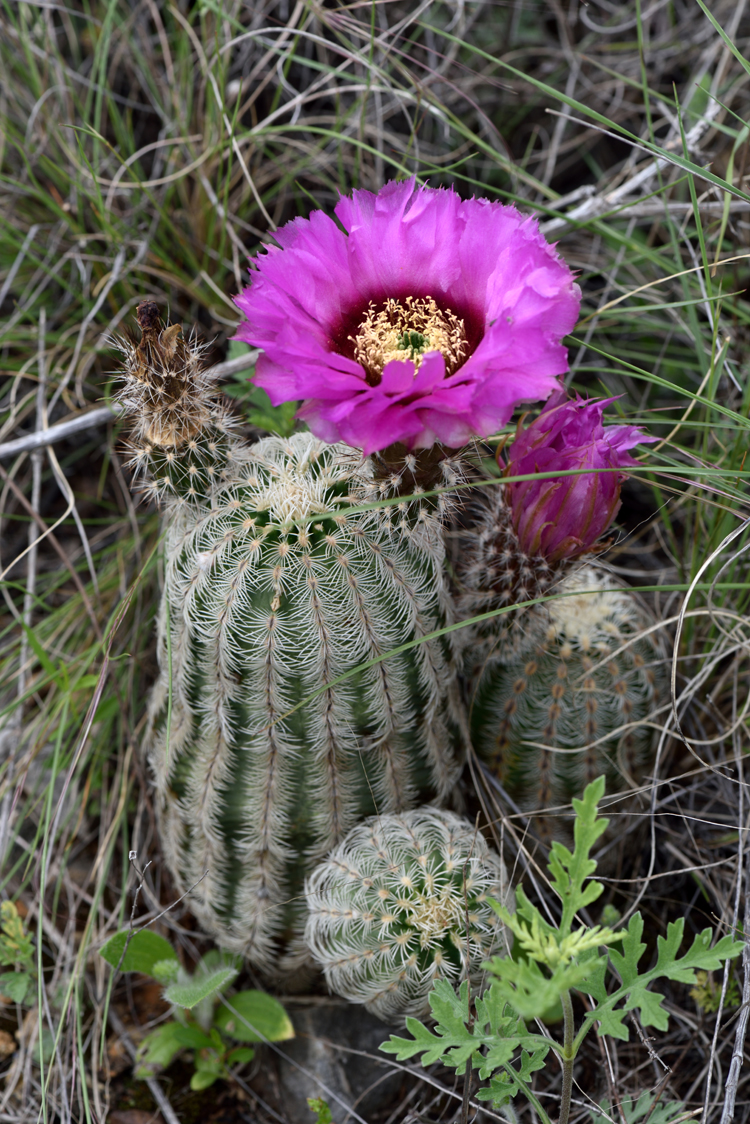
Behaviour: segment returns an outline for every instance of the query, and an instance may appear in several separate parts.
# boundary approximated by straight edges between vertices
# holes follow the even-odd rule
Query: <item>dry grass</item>
[[[229,298],[243,283],[246,256],[277,226],[315,206],[329,208],[339,192],[409,173],[535,209],[580,277],[586,306],[570,350],[573,386],[622,396],[617,408],[664,438],[630,486],[620,522],[628,533],[608,561],[650,597],[674,656],[674,709],[664,708],[655,777],[644,789],[641,832],[608,885],[614,905],[644,910],[653,942],[668,920],[685,915],[689,930],[749,931],[750,811],[744,777],[749,689],[746,562],[749,306],[745,297],[750,228],[747,69],[694,0],[538,0],[349,4],[129,0],[5,1],[0,11],[2,158],[0,478],[0,745],[0,846],[3,894],[17,901],[37,942],[39,986],[32,1006],[5,1005],[0,1027],[19,1047],[6,1061],[0,1121],[101,1122],[133,1096],[144,1111],[153,1093],[118,1074],[124,1026],[132,1038],[162,1012],[155,994],[112,975],[95,950],[128,918],[137,880],[127,852],[149,861],[137,905],[139,925],[154,920],[191,961],[203,947],[183,902],[177,904],[162,863],[139,745],[146,693],[154,675],[153,621],[160,578],[157,516],[132,502],[115,420],[34,451],[30,435],[96,407],[109,396],[114,360],[107,338],[129,326],[137,300],[153,298],[214,343],[214,360],[222,360],[237,316]],[[750,1066],[742,1065],[750,976],[748,958],[734,972],[744,1003],[708,1015],[677,985],[669,997],[673,1029],[652,1041],[635,1026],[630,1043],[611,1052],[592,1040],[578,1070],[577,1119],[588,1120],[587,1104],[652,1089],[704,1113],[705,1124],[728,1124],[728,1082],[738,1121],[750,1119]],[[184,1067],[159,1086],[184,1120],[271,1120],[281,1109],[260,1104],[247,1073],[221,1095],[188,1096]],[[379,1121],[457,1121],[461,1092],[441,1070],[405,1076],[402,1092]],[[478,793],[530,887],[543,891],[540,856],[483,783]],[[745,0],[714,0],[710,11],[742,57],[750,56],[750,10]],[[553,1067],[538,1076],[536,1094],[553,1107],[560,1080]],[[42,1068],[34,1060],[39,1035],[50,1046]]]

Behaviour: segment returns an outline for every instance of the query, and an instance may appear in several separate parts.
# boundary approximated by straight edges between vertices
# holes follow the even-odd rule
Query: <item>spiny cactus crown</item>
[[[358,825],[308,879],[305,888],[309,914],[304,936],[331,989],[351,1001],[363,1003],[374,1013],[386,1019],[399,1015],[421,1015],[429,1009],[427,997],[435,979],[477,979],[483,961],[498,948],[505,932],[487,896],[508,902],[507,876],[501,858],[491,850],[473,824],[451,813],[427,806],[401,815],[376,816]]]

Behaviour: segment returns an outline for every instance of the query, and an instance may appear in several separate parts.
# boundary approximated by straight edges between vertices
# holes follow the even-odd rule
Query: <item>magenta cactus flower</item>
[[[603,427],[603,410],[613,400],[567,400],[563,392],[554,397],[536,420],[517,436],[510,449],[506,470],[509,476],[587,469],[591,471],[575,475],[530,480],[507,484],[506,494],[514,527],[522,550],[530,557],[542,556],[549,564],[578,556],[592,549],[611,524],[620,508],[620,490],[627,473],[619,470],[637,463],[627,451],[638,444],[656,441],[631,425]]]
[[[252,285],[234,299],[246,318],[235,337],[263,349],[253,381],[268,392],[273,404],[303,399],[299,414],[315,435],[328,442],[342,441],[371,454],[399,441],[412,450],[440,442],[455,449],[476,435],[487,436],[508,421],[517,403],[544,400],[558,387],[557,377],[567,369],[567,352],[560,342],[576,323],[581,294],[571,271],[539,231],[537,221],[511,206],[476,198],[464,201],[454,191],[417,186],[410,180],[389,183],[376,194],[361,190],[339,200],[334,219],[319,210],[287,224],[274,235],[278,243],[253,260]]]

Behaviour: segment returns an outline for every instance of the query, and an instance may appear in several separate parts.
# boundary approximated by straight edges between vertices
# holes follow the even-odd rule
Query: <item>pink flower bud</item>
[[[621,485],[627,474],[619,470],[637,463],[627,451],[638,444],[656,441],[632,425],[603,427],[602,418],[604,407],[614,400],[566,400],[562,392],[553,397],[537,419],[514,440],[509,452],[506,475],[515,476],[537,473],[589,470],[581,474],[524,481],[508,484],[506,494],[511,510],[513,524],[524,552],[530,557],[542,555],[548,562],[555,562],[591,551],[619,512]]]

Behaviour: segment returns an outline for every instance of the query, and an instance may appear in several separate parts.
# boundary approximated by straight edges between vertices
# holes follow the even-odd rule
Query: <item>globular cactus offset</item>
[[[473,744],[513,802],[522,810],[539,813],[534,823],[543,839],[561,831],[561,819],[544,813],[570,804],[596,776],[605,775],[608,794],[637,787],[650,760],[654,739],[654,711],[658,708],[663,687],[662,655],[653,633],[643,634],[653,622],[639,601],[601,569],[589,564],[568,575],[555,588],[558,597],[527,612],[523,629],[504,658],[489,658],[484,666],[473,664],[470,710]]]
[[[149,756],[155,776],[165,857],[181,891],[191,887],[190,906],[209,933],[265,971],[276,967],[284,947],[300,948],[303,879],[363,815],[408,808],[420,799],[446,800],[456,780],[456,731],[461,721],[456,681],[446,648],[440,640],[418,641],[444,623],[451,608],[442,577],[443,551],[438,518],[426,504],[357,512],[356,508],[381,493],[371,462],[360,462],[347,447],[327,445],[305,432],[285,440],[269,437],[248,448],[237,440],[201,369],[173,327],[161,330],[152,308],[138,308],[144,337],[139,346],[125,344],[127,384],[122,399],[136,415],[134,462],[156,474],[149,487],[164,503],[168,524],[158,646],[160,673],[150,704]],[[388,653],[414,641],[415,646],[394,656]]]
[[[376,816],[358,825],[305,882],[309,915],[304,936],[332,991],[353,1002],[364,1003],[370,1011],[387,1021],[403,1015],[426,1015],[429,993],[436,979],[480,981],[482,962],[497,951],[505,951],[506,932],[488,897],[513,908],[504,864],[471,822],[431,806],[398,815]]]
[[[640,781],[655,739],[650,719],[663,693],[663,657],[650,614],[637,598],[590,560],[620,506],[621,467],[635,463],[626,451],[646,436],[630,426],[602,427],[603,402],[555,401],[512,444],[505,475],[587,469],[579,475],[539,478],[496,486],[480,503],[472,533],[459,562],[459,615],[466,619],[490,610],[510,609],[466,631],[465,663],[472,742],[513,802],[523,810],[543,813],[581,796],[588,782],[604,774],[610,794],[632,788]],[[543,838],[562,830],[563,819],[540,814],[534,823]]]

